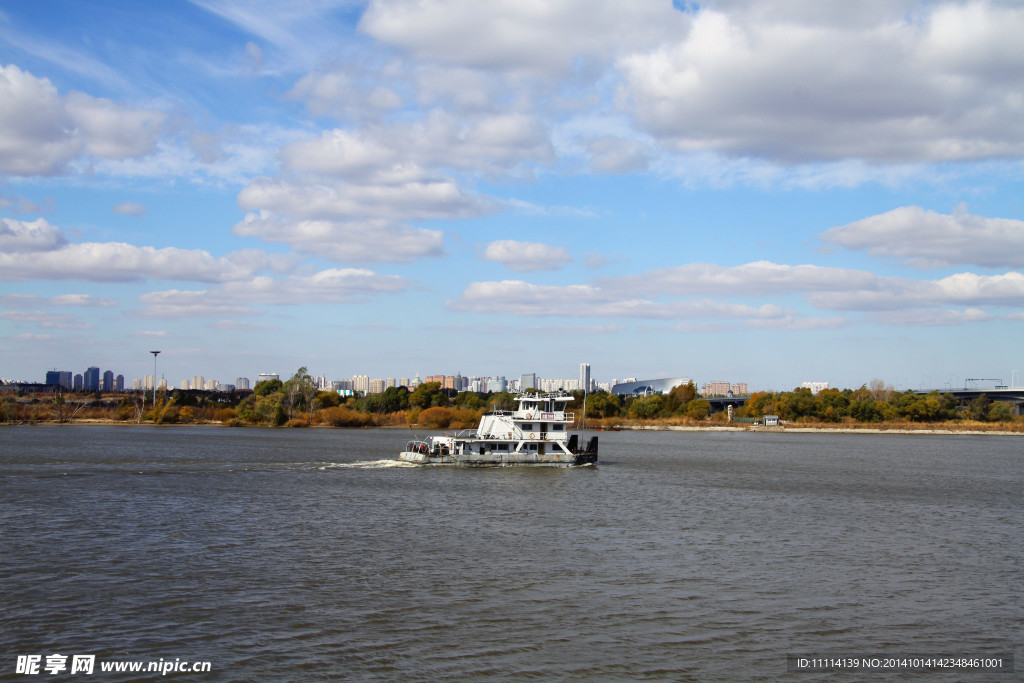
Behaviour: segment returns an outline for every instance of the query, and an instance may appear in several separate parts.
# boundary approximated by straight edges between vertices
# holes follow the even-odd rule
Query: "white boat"
[[[517,407],[512,411],[495,410],[483,415],[477,430],[465,430],[456,434],[431,436],[424,440],[411,440],[399,456],[400,461],[422,465],[437,465],[479,467],[523,466],[564,467],[591,465],[597,462],[598,436],[591,437],[584,447],[580,448],[581,435],[569,433],[576,416],[566,410],[566,404],[572,401],[574,397],[559,393],[544,394],[527,394],[516,397]]]

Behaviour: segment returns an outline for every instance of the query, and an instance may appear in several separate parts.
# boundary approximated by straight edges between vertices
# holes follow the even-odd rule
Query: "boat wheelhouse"
[[[474,467],[529,466],[567,467],[594,464],[597,460],[598,436],[591,437],[584,447],[580,445],[581,435],[569,432],[575,421],[575,414],[567,411],[567,405],[574,400],[572,396],[560,393],[522,395],[515,398],[517,405],[513,411],[495,410],[484,414],[476,430],[465,430],[456,434],[431,436],[424,440],[411,440],[399,457],[400,461],[423,465],[449,465]]]

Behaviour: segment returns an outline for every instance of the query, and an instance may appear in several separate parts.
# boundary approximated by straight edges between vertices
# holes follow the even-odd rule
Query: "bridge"
[[[986,396],[991,401],[1009,403],[1014,415],[1024,415],[1024,387],[1017,387],[1011,388],[1004,386],[998,386],[993,388],[936,389],[914,391],[913,393],[920,395],[926,395],[936,390],[939,394],[950,394],[963,406],[982,395]]]

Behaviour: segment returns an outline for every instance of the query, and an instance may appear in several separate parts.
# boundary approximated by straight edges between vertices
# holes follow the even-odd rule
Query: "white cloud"
[[[51,304],[57,306],[107,307],[113,307],[118,305],[116,301],[85,294],[67,294],[55,296],[50,299]]]
[[[888,311],[873,313],[871,319],[888,325],[901,326],[942,326],[957,325],[974,322],[982,322],[992,319],[991,315],[977,308],[970,308],[963,310],[937,309],[918,309],[895,311]]]
[[[777,318],[748,320],[743,323],[745,327],[768,330],[805,331],[814,330],[826,330],[837,329],[849,325],[849,320],[836,317],[828,318],[800,318],[790,315]]]
[[[509,269],[524,272],[559,269],[563,264],[573,261],[565,248],[538,243],[521,242],[510,240],[502,240],[487,244],[481,255],[482,260],[499,262]]]
[[[47,298],[37,295],[15,294],[0,295],[0,303],[7,307],[13,308],[32,307],[49,305],[54,306],[110,307],[117,306],[116,301],[85,294],[66,294]]]
[[[399,276],[383,275],[364,269],[328,269],[308,276],[294,276],[279,278],[264,276],[224,284],[217,289],[194,291],[169,290],[146,293],[138,298],[143,307],[127,314],[131,317],[156,318],[208,317],[226,318],[261,314],[257,305],[289,306],[312,304],[337,304],[363,301],[375,296],[403,291],[409,287],[409,283]]]
[[[1019,268],[1024,266],[1024,221],[1011,219],[989,218],[969,214],[965,210],[946,215],[914,206],[907,206],[830,229],[819,236],[823,241],[853,250],[864,250],[871,256],[901,258],[907,265],[923,268],[943,267],[961,264],[968,264],[990,268]]]
[[[560,2],[522,2],[518,0],[498,0],[482,3],[471,0],[373,0],[360,21],[360,29],[380,41],[409,51],[421,59],[468,67],[535,74],[568,73],[578,66],[578,59],[605,60],[619,51],[625,51],[656,42],[679,30],[686,20],[683,14],[673,11],[670,3],[644,0],[623,3],[612,0],[564,0]]]
[[[146,210],[146,206],[132,201],[127,201],[116,205],[113,209],[114,213],[139,217],[145,214]]]
[[[907,320],[942,320],[944,325],[992,316],[980,307],[1024,307],[1024,275],[1016,272],[990,276],[962,273],[937,280],[917,280],[878,276],[869,272],[811,266],[785,266],[764,261],[735,267],[726,267],[709,264],[692,264],[619,278],[600,278],[593,284],[560,286],[542,285],[513,280],[471,283],[456,300],[446,304],[453,310],[528,316],[613,317],[666,319],[739,318],[756,328],[794,330],[831,329],[851,324],[845,317],[811,317],[775,303],[754,306],[731,299],[757,297],[802,296],[810,305],[825,310],[880,312],[873,319],[896,322],[901,311],[909,311]],[[952,306],[969,307],[961,314],[948,313],[945,309]],[[702,299],[683,298],[702,294]]]
[[[290,305],[310,303],[346,303],[365,300],[372,296],[403,291],[409,287],[409,282],[400,276],[379,274],[367,269],[346,268],[324,270],[308,276],[294,276],[282,279],[259,277],[248,281],[227,283],[222,287],[225,294],[239,299],[263,304]]]
[[[48,175],[60,172],[70,160],[81,152],[83,142],[71,133],[73,124],[56,89],[47,79],[39,79],[13,65],[0,68],[0,172],[15,175]]]
[[[169,319],[200,317],[220,317],[259,314],[260,310],[240,302],[219,300],[206,290],[194,291],[168,290],[146,293],[139,297],[139,301],[145,305],[141,308],[127,313],[129,317]]]
[[[62,247],[67,244],[67,240],[60,230],[41,218],[31,222],[27,222],[10,219],[0,218],[0,252],[11,253],[19,253],[54,250]]]
[[[654,295],[681,295],[704,294],[726,296],[760,296],[821,291],[874,290],[881,286],[881,278],[870,272],[810,265],[793,266],[760,261],[736,266],[724,266],[707,263],[697,263],[655,270],[640,274],[602,281],[609,287],[635,293]]]
[[[83,154],[89,154],[108,159],[134,158],[151,153],[164,130],[167,116],[160,111],[127,107],[75,91],[62,98],[48,79],[37,78],[13,65],[0,68],[0,172],[15,175],[54,175],[63,172],[71,161]]]
[[[955,305],[1017,307],[1024,306],[1024,274],[1012,272],[1003,274],[988,276],[971,273],[960,273],[937,280],[912,280],[897,278],[880,278],[878,287],[870,289],[857,289],[813,292],[807,295],[807,300],[815,306],[837,310],[905,310],[921,307]]]
[[[87,329],[93,326],[78,316],[66,314],[59,314],[36,310],[38,311],[0,311],[0,319],[5,319],[14,322],[36,324],[45,329]]]
[[[96,156],[110,159],[133,158],[143,156],[153,151],[159,138],[162,134],[167,116],[161,112],[137,108],[128,108],[105,99],[98,99],[82,93],[73,92],[65,97],[65,105],[70,118],[83,138],[88,152]]]
[[[235,225],[232,231],[237,236],[254,237],[271,242],[283,242],[299,252],[316,255],[338,262],[406,262],[422,258],[441,256],[443,252],[443,236],[441,232],[383,220],[355,221],[321,219],[317,220],[296,220],[261,211],[248,213],[243,221]]]
[[[342,183],[328,184],[312,184],[257,178],[239,193],[238,202],[244,210],[264,210],[301,219],[340,218],[359,220],[379,219],[392,220],[421,220],[443,218],[461,218],[479,215],[487,208],[481,200],[465,194],[450,180],[424,180],[395,184],[373,184],[369,185]]]
[[[611,317],[666,319],[701,317],[726,318],[771,318],[792,314],[787,310],[772,304],[754,306],[707,300],[659,302],[648,299],[632,298],[618,292],[591,285],[550,286],[510,280],[495,282],[474,282],[467,287],[457,301],[447,303],[453,310],[487,313],[499,313],[529,316]]]
[[[587,143],[586,150],[590,158],[590,166],[596,171],[602,173],[626,173],[646,170],[652,158],[652,150],[646,145],[635,140],[609,136],[602,136],[591,140]]]
[[[920,12],[907,12],[898,6],[876,5],[867,20],[848,22],[828,8],[804,12],[772,12],[779,4],[753,3],[731,8],[728,14],[711,8],[697,11],[691,29],[671,44],[656,45],[622,58],[617,64],[624,78],[620,102],[644,128],[679,151],[712,150],[740,157],[754,157],[790,163],[860,159],[877,162],[972,160],[1024,154],[1024,103],[1019,96],[1024,43],[1014,37],[1024,34],[1024,8],[979,2],[961,5],[919,6]]]
[[[253,273],[250,269],[233,261],[231,256],[216,258],[204,250],[135,246],[123,242],[66,244],[57,249],[19,253],[0,253],[0,280],[81,280],[97,282],[124,282],[163,279],[208,282],[216,282],[247,277]]]

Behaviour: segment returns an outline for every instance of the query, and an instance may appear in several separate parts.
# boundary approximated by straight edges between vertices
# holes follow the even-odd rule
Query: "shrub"
[[[317,418],[320,423],[327,424],[338,427],[362,427],[368,425],[371,420],[369,415],[355,411],[345,406],[340,406],[323,409],[317,414]]]
[[[453,419],[453,414],[447,408],[439,407],[432,407],[420,412],[418,425],[443,429],[448,427],[451,423]]]

